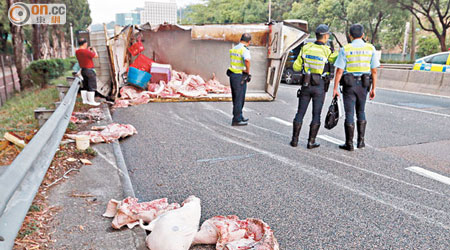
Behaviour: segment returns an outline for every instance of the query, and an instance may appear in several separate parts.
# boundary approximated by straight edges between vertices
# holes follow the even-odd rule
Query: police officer
[[[230,77],[230,83],[232,94],[233,109],[233,113],[232,126],[243,126],[247,125],[248,119],[244,118],[242,114],[242,110],[244,105],[247,86],[247,84],[250,80],[250,58],[251,60],[250,52],[248,48],[250,44],[251,38],[251,34],[245,33],[241,36],[240,43],[230,50],[230,66],[226,74]]]
[[[365,144],[364,140],[367,121],[366,122],[365,107],[367,96],[370,89],[370,99],[375,99],[375,91],[377,79],[377,69],[380,65],[379,58],[376,57],[374,46],[363,41],[364,29],[362,25],[358,24],[353,24],[350,28],[350,35],[352,42],[341,49],[335,64],[336,70],[335,84],[333,94],[333,96],[339,96],[338,90],[338,86],[341,81],[343,88],[343,97],[345,112],[345,135],[346,139],[344,145],[338,146],[342,149],[350,151],[354,150],[353,140],[355,127],[354,120],[355,111],[356,109],[358,138],[357,141],[357,148],[364,148]]]
[[[298,110],[293,122],[293,135],[290,144],[293,147],[297,147],[299,135],[302,125],[304,116],[307,110],[311,98],[313,102],[313,117],[311,122],[307,147],[309,149],[316,148],[320,146],[315,140],[319,130],[320,126],[321,113],[325,97],[325,93],[328,88],[329,82],[326,78],[329,78],[329,70],[325,70],[327,63],[334,63],[338,53],[332,53],[331,49],[326,44],[329,38],[329,27],[324,24],[320,24],[315,31],[317,40],[313,43],[309,43],[303,46],[293,66],[294,71],[303,71],[302,87],[298,95],[299,99]]]

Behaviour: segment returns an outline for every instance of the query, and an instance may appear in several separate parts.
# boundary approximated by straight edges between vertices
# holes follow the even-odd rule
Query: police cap
[[[350,35],[354,38],[359,38],[363,36],[364,32],[364,27],[360,24],[353,24],[352,26],[351,24],[350,31]]]
[[[321,25],[318,25],[315,31],[316,34],[320,34],[322,35],[327,34],[329,33],[329,29],[328,25],[324,24],[319,24]]]
[[[245,34],[242,34],[240,41],[249,42],[250,42],[252,38],[251,35],[252,34],[247,33],[243,33]]]

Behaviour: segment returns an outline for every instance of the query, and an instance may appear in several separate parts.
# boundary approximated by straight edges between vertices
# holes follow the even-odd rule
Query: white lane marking
[[[244,107],[243,110],[245,112],[254,112],[254,110],[246,107]]]
[[[358,185],[326,171],[312,167],[312,166],[300,164],[296,161],[292,160],[281,155],[264,150],[242,142],[237,141],[221,135],[204,124],[200,123],[197,121],[191,121],[197,124],[212,132],[211,135],[223,140],[254,151],[273,159],[281,162],[297,169],[303,172],[347,190],[356,194],[370,199],[376,202],[389,206],[406,214],[414,217],[420,220],[434,225],[438,225],[446,230],[450,230],[450,226],[442,222],[426,213],[419,213],[422,211],[417,212],[407,206],[407,203],[412,203],[408,200],[406,200],[399,197],[395,197],[399,202],[392,200],[387,200],[379,195],[384,193],[382,192],[377,193],[377,190],[367,190],[366,188],[362,188]],[[432,210],[441,214],[448,215],[439,210],[429,207],[425,205],[417,204],[418,205],[426,210]],[[418,186],[418,188],[425,189],[419,186]],[[445,217],[444,221],[448,221]],[[437,193],[437,192],[431,190],[432,192]],[[344,165],[350,165],[345,163],[344,163]],[[417,185],[411,184],[415,186]]]
[[[281,119],[276,117],[266,117],[266,119],[269,119],[281,124],[288,126],[292,126],[292,123]]]
[[[300,88],[300,85],[294,86],[280,85],[278,86],[282,88],[292,89],[296,89],[296,90]]]
[[[413,166],[411,167],[406,168],[406,170],[410,171],[425,177],[438,181],[445,184],[450,185],[450,178],[433,172],[419,167]]]
[[[401,90],[385,88],[381,87],[377,87],[377,89],[380,89],[388,91],[398,92],[412,94],[425,96],[436,97],[442,98],[446,98],[450,99],[450,97],[448,96],[439,95],[426,93],[415,92],[411,91]]]
[[[200,159],[196,161],[200,163],[207,162],[214,163],[224,161],[228,161],[244,159],[252,157],[259,154],[254,153],[256,154],[239,155],[235,156],[221,157],[206,159]]]
[[[345,143],[344,141],[337,139],[327,135],[320,135],[316,137],[326,141],[333,143],[337,145],[341,145]]]
[[[356,169],[360,171],[375,175],[384,178],[404,184],[410,186],[426,191],[439,195],[443,196],[445,195],[441,193],[433,190],[422,187],[418,185],[414,184],[398,179],[366,169],[355,166],[342,161],[337,160],[332,158],[306,151],[302,152],[305,153],[330,161],[349,167]],[[290,138],[290,136],[271,130],[251,123],[249,125],[260,129],[269,132],[288,138]],[[219,109],[213,109],[213,110],[221,113],[227,116],[228,116],[228,113],[226,113]],[[379,149],[373,148],[374,150],[378,150]],[[201,124],[204,126],[206,125]],[[208,129],[210,129],[209,126]]]
[[[439,113],[425,110],[422,110],[414,108],[402,106],[395,105],[391,104],[383,103],[372,101],[368,101],[368,103],[371,103],[385,106],[397,108],[406,110],[420,112],[435,115],[444,117],[449,118],[450,118],[450,115],[448,114]]]

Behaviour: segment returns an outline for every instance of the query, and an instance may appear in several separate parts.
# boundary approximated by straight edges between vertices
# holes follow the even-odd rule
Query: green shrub
[[[26,70],[26,72],[29,77],[34,84],[42,87],[49,83],[49,80],[57,78],[65,73],[65,68],[68,63],[65,63],[65,60],[57,58],[53,59],[37,60],[30,63]]]
[[[77,59],[75,57],[71,57],[64,59],[64,67],[66,71],[69,70],[71,70],[73,66],[74,66],[76,62],[77,64]]]
[[[426,37],[423,37],[419,39],[418,44],[418,48],[417,53],[419,57],[422,57],[430,55],[436,53],[440,52],[440,44],[438,39],[434,36],[430,36]]]

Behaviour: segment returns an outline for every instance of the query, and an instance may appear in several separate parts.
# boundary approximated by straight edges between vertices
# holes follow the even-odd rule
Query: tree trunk
[[[416,31],[415,18],[413,15],[411,22],[411,30],[412,34],[411,43],[410,60],[414,61],[415,60],[416,46]]]
[[[60,43],[58,37],[58,31],[59,29],[57,25],[53,25],[52,28],[52,40],[53,44],[52,49],[53,53],[53,57],[57,58],[61,58],[61,48]]]
[[[33,56],[33,60],[39,60],[40,58],[40,25],[38,24],[33,24],[32,27],[32,46]]]
[[[41,41],[40,46],[41,44],[40,53],[40,58],[42,59],[46,59],[50,58],[50,43],[49,36],[48,25],[41,25],[40,30],[40,39]]]
[[[25,47],[23,45],[23,35],[22,26],[18,26],[11,23],[10,24],[10,31],[12,36],[12,40],[14,53],[14,60],[17,71],[19,78],[20,84],[22,90],[25,86],[25,76],[24,72],[26,61]],[[14,2],[14,0],[7,0],[7,9],[11,8],[10,7]]]
[[[65,33],[63,29],[58,29],[58,33],[60,42],[61,50],[61,58],[65,59],[68,56],[67,45],[65,38]]]

